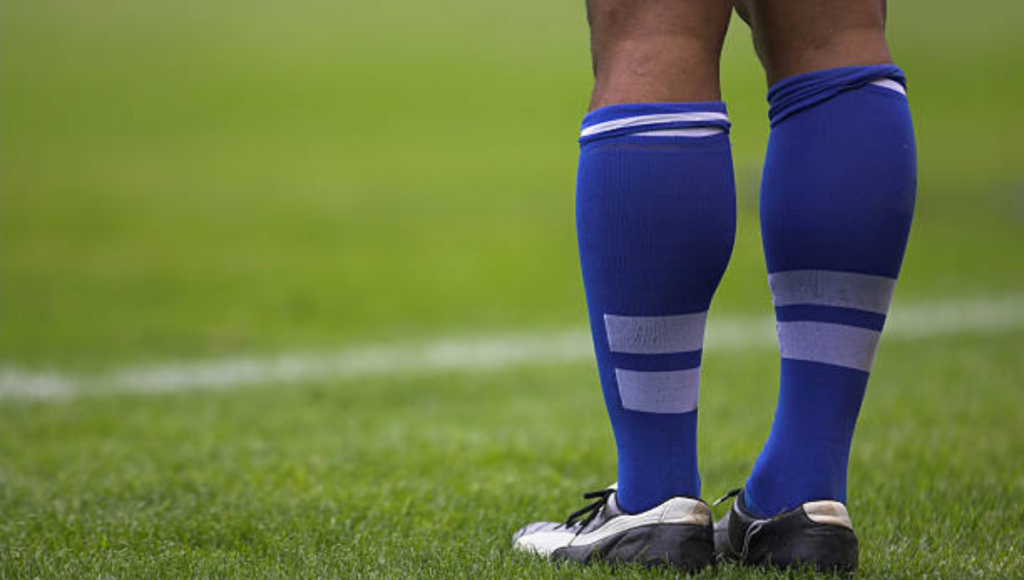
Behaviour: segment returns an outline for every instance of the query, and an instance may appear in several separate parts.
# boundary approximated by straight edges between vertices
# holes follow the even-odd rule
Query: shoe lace
[[[740,487],[735,489],[731,490],[710,505],[713,507],[717,506],[731,498],[737,497],[742,490]]]
[[[766,520],[757,520],[749,526],[744,535],[743,545],[740,554],[740,558],[745,561],[748,556],[751,540],[760,531]],[[741,492],[741,488],[737,488],[728,492],[711,505],[716,506],[731,498],[735,498]]]
[[[597,518],[609,498],[616,491],[610,488],[600,490],[587,492],[583,494],[583,500],[596,500],[591,503],[569,515],[564,524],[568,529],[578,525],[577,533],[578,534]]]

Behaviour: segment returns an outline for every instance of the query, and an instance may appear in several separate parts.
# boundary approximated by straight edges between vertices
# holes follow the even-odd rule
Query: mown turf
[[[321,2],[42,2],[0,2],[0,367],[89,373],[135,362],[190,359],[472,331],[582,327],[584,318],[572,220],[575,136],[590,81],[582,2]],[[257,389],[150,396],[105,394],[65,400],[0,399],[0,578],[191,577],[657,578],[667,572],[550,566],[510,552],[508,534],[533,517],[557,518],[578,507],[577,494],[615,477],[611,441],[592,367],[571,365],[479,374],[265,386]],[[884,343],[853,450],[850,505],[862,540],[864,578],[1024,578],[1024,424],[1019,420],[1024,334],[1017,331]],[[918,213],[896,302],[1024,294],[1024,175],[1019,146],[1024,127],[1022,4],[1006,0],[977,5],[945,0],[890,6],[892,47],[909,76],[921,165]],[[701,405],[701,463],[709,499],[742,482],[770,426],[777,364],[769,349],[746,353],[708,353]],[[770,314],[756,220],[756,191],[766,133],[763,79],[738,20],[726,49],[722,86],[732,114],[740,213],[735,256],[714,307],[716,312]],[[728,568],[709,577],[756,578],[772,574]]]
[[[229,392],[119,398],[96,397],[60,404],[6,402],[0,411],[1,503],[0,573],[5,577],[452,577],[477,578],[661,577],[638,569],[623,573],[602,568],[552,567],[510,552],[509,533],[532,518],[560,518],[579,505],[578,492],[606,484],[615,475],[609,435],[589,367],[573,366],[427,379],[380,380]],[[1024,334],[1020,332],[995,337],[894,343],[884,348],[853,451],[850,506],[862,540],[864,578],[1011,578],[1024,572],[1019,527],[1023,517],[1022,429],[1016,415],[1021,367],[1017,347]],[[714,496],[741,482],[769,425],[775,363],[771,350],[760,349],[741,358],[709,354],[701,422],[701,452],[706,495]],[[709,577],[759,577],[730,568]]]

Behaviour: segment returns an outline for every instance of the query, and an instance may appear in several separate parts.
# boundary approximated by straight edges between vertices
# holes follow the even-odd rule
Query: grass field
[[[587,99],[589,68],[582,2],[370,2],[62,2],[0,2],[0,578],[405,578],[656,578],[672,572],[549,566],[509,551],[509,533],[532,518],[560,518],[580,505],[577,494],[614,479],[612,445],[594,370],[575,341],[570,357],[531,355],[490,366],[470,349],[453,364],[369,365],[218,382],[186,371],[206,364],[235,379],[219,363],[318,353],[382,344],[378,359],[445,337],[519,337],[528,342],[583,330],[585,317],[571,218],[577,127]],[[884,339],[852,452],[850,508],[861,538],[863,578],[1024,578],[1024,383],[1024,74],[1024,5],[1008,0],[977,5],[946,1],[892,3],[891,46],[908,75],[921,156],[918,211],[892,320],[935,303],[933,320]],[[739,334],[772,332],[756,216],[758,175],[766,136],[764,84],[742,23],[736,21],[724,56],[723,87],[732,118],[740,212],[736,252],[712,311],[712,320],[740,320]],[[776,392],[777,354],[760,339],[706,350],[700,431],[702,476],[709,499],[741,483],[768,431]],[[730,568],[706,573],[709,578],[757,578],[775,575]],[[161,389],[155,376],[168,368],[179,377]],[[970,323],[987,303],[989,324]]]

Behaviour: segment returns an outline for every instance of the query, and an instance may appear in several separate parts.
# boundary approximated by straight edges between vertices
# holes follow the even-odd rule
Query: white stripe
[[[636,354],[661,354],[678,353],[701,350],[703,343],[707,315],[707,311],[697,313],[661,316],[629,316],[605,314],[604,319],[609,348],[613,352]]]
[[[513,545],[516,549],[548,555],[560,548],[568,546],[587,546],[632,529],[655,524],[672,524],[705,526],[711,523],[711,510],[703,501],[681,497],[675,497],[647,511],[636,514],[621,514],[597,529],[584,534],[577,534],[563,527],[527,533],[517,539]]]
[[[873,81],[869,84],[892,90],[901,94],[906,95],[906,91],[902,84],[894,80],[890,79],[882,79]]]
[[[24,397],[45,399],[63,397],[74,395],[79,386],[77,381],[73,378],[53,371],[29,371],[13,367],[2,367],[0,371],[0,398],[9,397]]]
[[[593,355],[589,333],[574,329],[560,332],[486,335],[348,348],[337,351],[303,351],[264,357],[243,357],[124,367],[99,375],[74,375],[51,371],[29,370],[8,364],[0,366],[0,398],[59,400],[83,396],[128,393],[153,394],[191,390],[230,389],[260,385],[332,380],[352,380],[376,377],[427,376],[458,372],[476,373],[545,364],[592,363]],[[969,334],[995,334],[1024,329],[1024,294],[984,299],[947,301],[906,305],[894,304],[885,332],[887,342]],[[723,352],[776,346],[774,318],[712,316],[704,346],[711,357]]]
[[[603,526],[589,533],[574,536],[570,543],[571,546],[584,546],[593,544],[619,533],[638,527],[655,524],[709,525],[711,517],[710,508],[701,501],[689,498],[679,497],[674,497],[650,510],[633,515],[623,514],[613,519]]]
[[[881,332],[848,325],[811,321],[778,322],[778,331],[780,354],[785,359],[815,362],[870,372],[875,356]]]
[[[716,112],[695,112],[693,113],[676,113],[656,114],[622,118],[600,123],[583,128],[581,132],[581,138],[604,132],[635,126],[684,122],[697,122],[728,121],[727,114]]]
[[[896,279],[885,277],[847,272],[827,270],[788,270],[769,274],[769,285],[773,295],[773,302],[776,307],[795,305],[819,305],[857,309],[880,314],[886,314],[896,285]]]
[[[724,133],[723,129],[715,127],[694,127],[690,128],[668,129],[659,130],[645,131],[630,134],[634,137],[682,137],[695,138],[706,137]]]
[[[701,369],[697,368],[673,371],[637,371],[615,368],[615,375],[621,402],[624,409],[641,412],[659,414],[680,414],[695,410],[698,406]]]

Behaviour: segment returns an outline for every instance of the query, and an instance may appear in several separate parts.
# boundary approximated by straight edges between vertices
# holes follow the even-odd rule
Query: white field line
[[[276,384],[320,380],[348,380],[378,376],[424,376],[454,372],[484,372],[531,365],[591,361],[592,351],[589,334],[584,328],[544,333],[507,333],[354,347],[333,351],[306,351],[259,357],[238,357],[121,367],[99,375],[79,376],[53,371],[30,370],[0,364],[0,398],[56,399],[114,393],[160,393],[194,389],[225,389],[272,383]],[[943,336],[1000,333],[1024,327],[1024,294],[996,298],[895,305],[885,330],[886,341],[916,340]],[[712,354],[746,348],[769,348],[775,346],[774,321],[767,317],[715,316],[711,313],[704,350]]]

